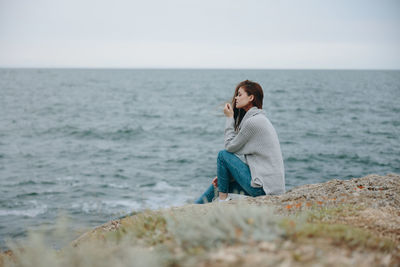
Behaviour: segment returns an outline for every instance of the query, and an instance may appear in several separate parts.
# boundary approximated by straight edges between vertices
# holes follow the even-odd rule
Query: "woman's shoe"
[[[225,198],[227,199],[221,200],[218,196],[218,202],[226,202],[232,200],[232,199],[229,195]]]

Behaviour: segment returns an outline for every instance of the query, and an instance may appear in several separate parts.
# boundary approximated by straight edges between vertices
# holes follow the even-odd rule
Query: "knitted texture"
[[[225,129],[225,149],[229,152],[244,155],[249,166],[251,175],[251,186],[256,187],[263,187],[266,194],[281,194],[285,193],[285,183],[283,159],[277,134],[269,119],[265,115],[264,111],[255,107],[253,107],[247,111],[240,124],[237,133],[234,129],[234,118],[227,118]]]

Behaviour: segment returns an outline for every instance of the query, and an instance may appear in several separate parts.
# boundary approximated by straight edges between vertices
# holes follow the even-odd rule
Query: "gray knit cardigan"
[[[251,186],[256,187],[262,187],[267,195],[281,194],[285,193],[285,181],[283,160],[277,133],[269,120],[266,116],[263,110],[253,107],[247,111],[240,124],[237,133],[234,128],[234,119],[228,117],[226,121],[225,132],[225,149],[229,152],[244,155],[246,161],[249,166],[251,174]]]

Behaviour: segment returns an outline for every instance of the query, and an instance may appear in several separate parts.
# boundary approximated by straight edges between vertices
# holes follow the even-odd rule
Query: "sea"
[[[0,70],[0,248],[6,248],[9,240],[23,239],[30,230],[53,227],[61,216],[68,219],[71,240],[89,229],[133,212],[184,205],[193,202],[209,185],[216,172],[217,153],[224,148],[223,141],[225,118],[223,114],[224,103],[231,101],[235,87],[239,82],[248,79],[260,83],[264,91],[264,110],[278,133],[284,160],[287,191],[302,184],[321,183],[334,179],[349,179],[374,174],[400,173],[400,70],[274,70],[168,69],[4,69]]]

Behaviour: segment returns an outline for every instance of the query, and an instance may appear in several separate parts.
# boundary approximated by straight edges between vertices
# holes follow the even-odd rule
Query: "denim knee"
[[[220,151],[219,151],[217,159],[218,161],[222,161],[224,160],[226,155],[228,154],[232,154],[226,150],[222,150]]]

